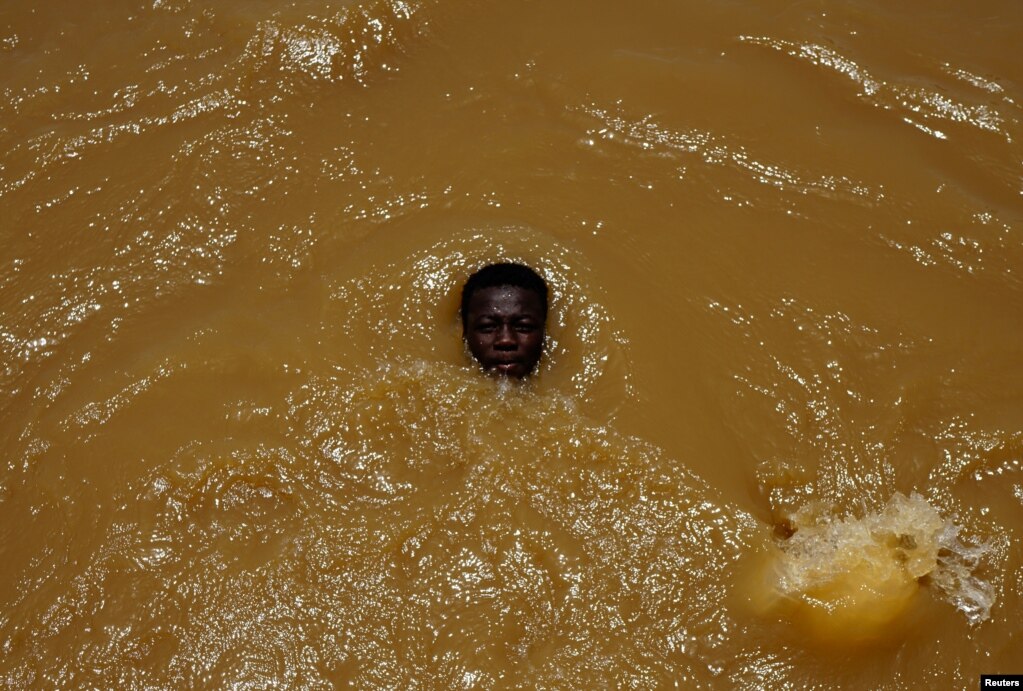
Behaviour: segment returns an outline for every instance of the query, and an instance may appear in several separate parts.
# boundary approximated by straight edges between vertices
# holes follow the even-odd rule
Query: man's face
[[[534,370],[542,354],[545,331],[543,299],[533,291],[513,286],[496,286],[477,290],[469,301],[464,328],[464,336],[472,354],[487,372],[522,379]]]

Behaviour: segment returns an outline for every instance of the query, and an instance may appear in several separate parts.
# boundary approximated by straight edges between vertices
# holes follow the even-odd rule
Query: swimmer
[[[472,355],[487,373],[521,379],[530,375],[535,369],[541,357],[544,344],[548,294],[547,283],[532,269],[523,265],[511,263],[496,263],[480,269],[469,278],[463,288],[461,298],[461,316],[463,328],[463,338]]]

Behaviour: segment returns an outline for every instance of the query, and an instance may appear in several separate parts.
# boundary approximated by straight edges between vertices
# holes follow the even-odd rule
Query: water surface
[[[1023,417],[1023,193],[1019,3],[739,2],[373,2],[186,0],[10,3],[0,10],[0,449],[0,677],[9,687],[406,688],[964,688],[986,673],[1015,671],[1020,638]],[[491,260],[527,261],[552,283],[550,345],[537,375],[523,387],[483,377],[464,354],[457,317],[458,289],[470,272]]]

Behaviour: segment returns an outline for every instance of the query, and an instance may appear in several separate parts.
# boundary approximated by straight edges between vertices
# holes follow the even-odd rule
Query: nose
[[[515,350],[518,344],[514,330],[510,325],[503,325],[498,329],[494,343],[494,348],[501,350]]]

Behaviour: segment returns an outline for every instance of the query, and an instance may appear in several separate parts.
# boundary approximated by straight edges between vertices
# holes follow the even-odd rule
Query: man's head
[[[523,265],[510,263],[499,263],[484,267],[470,277],[463,288],[461,299],[461,313],[463,328],[463,337],[473,356],[487,372],[518,378],[527,377],[535,368],[543,351],[548,292],[547,284],[535,271]]]

